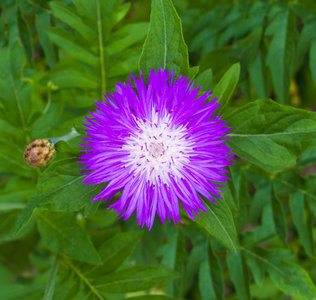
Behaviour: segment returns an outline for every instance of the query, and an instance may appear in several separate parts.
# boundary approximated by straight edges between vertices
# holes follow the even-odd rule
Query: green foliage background
[[[109,0],[66,0],[60,1],[0,0],[0,244],[0,299],[115,299],[146,300],[197,299],[296,299],[316,299],[315,223],[316,207],[316,116],[315,110],[316,90],[316,4],[313,0],[290,1],[239,1],[173,0],[135,1]],[[131,71],[138,76],[140,67],[146,79],[151,69],[161,67],[188,76],[205,91],[212,88],[222,105],[218,111],[233,128],[229,145],[238,155],[222,200],[215,204],[203,199],[209,212],[192,221],[183,214],[183,225],[162,224],[157,220],[150,232],[139,228],[133,216],[127,221],[118,220],[115,212],[108,211],[104,204],[91,203],[90,199],[99,192],[102,186],[85,187],[81,182],[77,160],[83,128],[81,124],[84,116],[94,109],[94,99],[102,99],[102,92],[110,92],[117,81],[126,81]],[[59,140],[55,146],[58,154],[48,166],[35,169],[25,164],[22,154],[27,144],[34,139],[49,138]]]

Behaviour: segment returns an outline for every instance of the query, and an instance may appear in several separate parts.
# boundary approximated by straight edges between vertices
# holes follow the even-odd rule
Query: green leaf
[[[59,253],[80,261],[87,262],[91,264],[101,264],[102,261],[98,253],[94,247],[91,241],[81,227],[78,226],[75,220],[75,214],[71,213],[60,213],[45,211],[40,211],[36,210],[38,229],[41,235],[43,242],[48,249]]]
[[[313,40],[310,46],[310,53],[309,51],[310,57],[310,70],[311,70],[314,82],[316,85],[316,39],[314,40]]]
[[[219,101],[218,102],[222,105],[218,108],[218,112],[222,111],[228,103],[235,89],[239,79],[240,71],[240,64],[236,63],[227,71],[216,86],[214,90],[214,97],[218,97]]]
[[[96,287],[82,272],[79,268],[70,261],[63,256],[62,262],[68,267],[72,274],[70,275],[75,279],[71,281],[69,279],[66,283],[68,284],[63,288],[68,290],[65,295],[63,300],[74,299],[87,299],[88,296],[94,299],[102,300],[106,300],[106,298],[102,296],[100,291]]]
[[[15,281],[11,280],[15,277],[15,274],[11,272],[1,265],[0,268],[0,275],[1,279],[0,288],[0,299],[11,300],[22,299],[29,300],[42,299],[43,295],[43,290],[47,281],[47,277],[43,274],[35,276],[31,283],[27,284],[23,283],[20,281]],[[31,299],[30,294],[32,297]]]
[[[16,233],[20,231],[28,222],[34,209],[38,206],[45,207],[55,211],[76,211],[84,207],[85,207],[85,216],[89,215],[90,206],[95,206],[96,204],[90,201],[93,197],[99,193],[103,185],[98,185],[91,187],[87,187],[82,183],[83,177],[79,176],[80,168],[75,158],[64,158],[51,164],[39,178],[38,181],[36,193],[31,199],[19,217],[16,224]]]
[[[209,262],[205,260],[200,264],[199,269],[198,279],[199,291],[200,291],[202,300],[206,300],[215,299],[215,294],[213,284],[211,280],[210,273],[210,267]]]
[[[268,27],[264,33],[268,36],[273,36],[266,59],[266,63],[271,69],[273,82],[276,94],[278,99],[282,104],[286,104],[289,92],[290,82],[293,70],[293,64],[295,51],[296,33],[295,15],[291,7],[285,4],[276,4],[271,11],[271,20]]]
[[[249,300],[251,299],[250,295],[249,286],[249,274],[248,269],[241,251],[238,251],[238,253],[234,254],[230,252],[227,253],[227,265],[230,273],[230,277],[233,282],[234,285],[237,292],[238,298],[238,299],[243,300]]]
[[[194,81],[195,85],[202,87],[202,91],[208,91],[212,89],[212,83],[213,73],[211,69],[208,69],[206,70],[200,74],[199,75]]]
[[[228,134],[233,138],[227,144],[240,156],[270,171],[281,171],[287,167],[295,164],[298,157],[309,145],[311,140],[316,136],[316,114],[311,112],[280,105],[273,101],[265,99],[260,99],[235,110],[224,119],[233,127],[232,134]]]
[[[57,47],[53,44],[45,31],[45,26],[50,26],[52,25],[51,21],[51,17],[50,14],[46,13],[42,13],[36,15],[35,23],[39,38],[39,40],[40,44],[44,51],[48,66],[52,69],[54,68],[57,63],[58,59]]]
[[[117,268],[123,264],[125,260],[129,257],[142,237],[143,233],[142,231],[128,231],[130,232],[120,233],[105,241],[98,249],[98,251],[103,263],[103,265],[99,267],[95,267],[84,273],[91,277],[97,277],[102,274],[114,272]]]
[[[315,257],[315,247],[313,239],[312,231],[313,225],[313,218],[304,196],[305,195],[301,193],[298,192],[290,194],[290,207],[293,218],[293,221],[298,232],[302,245],[309,256]]]
[[[17,22],[20,36],[22,44],[23,44],[27,59],[32,65],[33,59],[33,47],[32,38],[29,26],[24,17],[21,11],[20,6],[17,11]]]
[[[209,244],[208,255],[208,260],[210,267],[210,275],[215,296],[216,299],[221,300],[219,299],[224,299],[224,284],[222,272],[222,268],[220,262],[218,258],[214,252],[211,246],[211,244]]]
[[[203,260],[206,260],[206,244],[208,244],[208,240],[207,243],[203,244],[199,243],[193,247],[193,248],[189,255],[187,264],[186,264],[184,280],[183,279],[184,285],[184,293],[182,294],[186,294],[192,287],[194,283],[195,284],[197,275],[199,270],[199,268]]]
[[[57,275],[59,270],[60,264],[60,260],[58,255],[55,255],[54,260],[53,260],[49,276],[48,282],[46,287],[44,296],[43,300],[52,300],[54,295],[55,288]]]
[[[166,289],[168,294],[177,297],[181,297],[183,293],[183,287],[184,289],[183,281],[183,277],[185,269],[187,254],[185,247],[185,240],[183,232],[180,230],[174,231],[168,234],[168,242],[164,245],[163,252],[163,258],[161,264],[169,268],[171,268],[176,272],[181,275],[181,278],[175,280],[169,283]]]
[[[53,42],[57,45],[62,48],[70,55],[74,58],[82,61],[93,66],[97,66],[99,63],[99,58],[93,53],[88,49],[81,39],[66,31],[62,30],[58,28],[51,28],[47,27],[43,28]]]
[[[17,235],[13,235],[14,226],[21,209],[25,208],[25,203],[30,195],[34,190],[34,184],[29,181],[30,180],[22,179],[17,176],[12,176],[5,181],[5,186],[1,187],[0,198],[0,242],[12,241],[20,239],[30,232],[33,227],[34,223],[34,219]]]
[[[35,170],[31,166],[27,165],[23,158],[23,153],[24,149],[19,145],[16,144],[11,141],[0,138],[0,164],[1,172],[5,172],[8,174],[15,174],[31,178],[36,174]],[[22,131],[16,131],[21,132]],[[23,130],[22,133],[23,135]]]
[[[188,51],[182,35],[181,21],[173,5],[171,0],[152,0],[151,14],[148,34],[144,44],[143,51],[140,60],[140,68],[146,81],[148,80],[150,72],[153,68],[156,72],[161,68],[171,71],[175,69],[175,78],[177,78],[180,74],[184,76],[188,76],[189,72]]]
[[[294,263],[290,262],[285,262],[281,260],[286,259],[282,250],[268,251],[264,250],[261,248],[257,248],[253,251],[248,249],[243,248],[245,255],[250,259],[254,260],[263,267],[269,274],[275,285],[281,290],[285,293],[299,299],[314,299],[316,292],[316,288],[313,282],[306,271],[298,265]]]
[[[268,71],[264,61],[265,53],[265,49],[264,45],[261,45],[252,63],[250,64],[249,69],[249,73],[251,81],[253,84],[257,93],[257,94],[260,98],[264,98],[269,97],[269,81],[267,80],[268,76]]]
[[[232,251],[237,252],[238,245],[238,241],[237,234],[232,214],[224,199],[220,200],[216,203],[211,202],[202,196],[201,197],[208,213],[200,212],[200,218],[195,218],[195,222],[199,224],[207,231],[226,247]]]
[[[31,117],[32,107],[32,103],[31,94],[32,90],[30,82],[22,80],[21,68],[25,65],[25,56],[19,40],[14,40],[9,47],[4,48],[0,50],[0,65],[2,66],[0,74],[0,88],[1,92],[0,99],[0,117],[4,119],[9,123],[19,128],[23,128],[25,142],[30,142],[28,123],[28,119]]]
[[[76,87],[86,89],[97,89],[99,86],[98,78],[96,74],[92,72],[89,68],[85,67],[81,64],[73,62],[68,64],[67,63],[61,64],[56,68],[48,73],[44,78],[45,80],[50,81],[58,88],[69,88]]]
[[[127,269],[123,269],[114,273],[103,276],[98,277],[94,282],[97,288],[105,292],[110,293],[119,293],[117,294],[128,293],[143,290],[149,289],[157,286],[162,285],[178,277],[178,275],[171,270],[167,268],[159,266],[137,266]]]
[[[56,1],[51,1],[50,0],[49,5],[54,15],[62,21],[66,23],[70,26],[72,27],[80,33],[85,39],[90,40],[96,39],[96,32],[91,27],[87,25],[83,19],[79,15],[66,5],[60,2]]]
[[[271,189],[271,202],[272,212],[275,229],[278,235],[282,242],[286,245],[287,235],[287,230],[285,217],[285,213],[282,205],[280,201],[280,200],[275,193],[274,189]]]
[[[56,123],[58,122],[59,118],[63,111],[63,105],[64,103],[61,98],[60,92],[52,93],[49,89],[47,95],[48,100],[45,107],[39,116],[30,127],[30,134],[32,139],[45,138],[49,137],[50,132]]]
[[[121,28],[111,35],[111,38],[109,42],[106,47],[106,51],[109,55],[113,55],[118,53],[138,42],[143,40],[146,36],[148,29],[148,23],[136,23],[132,24],[129,24]]]

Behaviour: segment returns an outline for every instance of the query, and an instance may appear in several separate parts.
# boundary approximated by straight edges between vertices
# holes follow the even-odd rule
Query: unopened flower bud
[[[46,165],[50,162],[55,152],[55,148],[53,144],[48,140],[44,139],[37,139],[30,143],[26,148],[23,155],[24,157],[25,162],[29,165],[33,167],[45,166]]]

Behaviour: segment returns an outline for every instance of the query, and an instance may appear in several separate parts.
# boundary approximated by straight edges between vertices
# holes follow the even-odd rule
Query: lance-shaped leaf
[[[309,256],[315,257],[315,247],[312,233],[313,227],[313,219],[312,214],[303,193],[295,192],[290,195],[290,207],[293,218],[293,221],[297,229],[302,245]]]
[[[227,71],[216,86],[213,93],[214,93],[214,97],[218,97],[219,101],[221,105],[218,109],[218,113],[224,109],[231,97],[234,91],[239,79],[240,71],[240,64],[236,63]]]
[[[235,110],[234,112],[228,115],[225,119],[233,127],[231,137],[228,144],[238,155],[270,171],[280,171],[287,167],[295,164],[298,157],[309,145],[311,141],[316,135],[316,114],[311,112],[277,104],[276,102],[266,99],[260,99]]]
[[[271,190],[271,195],[270,200],[271,198],[271,204],[273,220],[276,232],[283,243],[286,245],[287,233],[287,229],[286,225],[285,214],[282,204],[280,200],[277,196],[273,188]]]
[[[82,184],[82,178],[77,174],[81,171],[76,159],[71,158],[66,158],[57,161],[51,164],[40,177],[38,181],[36,193],[31,199],[19,217],[16,224],[16,233],[20,231],[28,222],[34,209],[38,206],[45,206],[51,210],[60,211],[76,211],[85,206],[85,215],[87,216],[93,213],[95,211],[90,209],[97,206],[90,201],[101,188],[101,186],[87,187]]]
[[[181,23],[180,19],[173,5],[171,0],[152,0],[151,15],[148,35],[145,41],[142,54],[140,60],[140,68],[146,81],[148,80],[150,72],[154,67],[156,72],[160,68],[168,70],[175,70],[175,78],[180,75],[194,77],[196,72],[189,72],[188,49],[183,39]]]
[[[241,251],[239,251],[236,255],[232,253],[227,253],[227,263],[230,274],[230,278],[231,278],[234,284],[236,291],[237,291],[238,299],[245,300],[251,299],[250,295],[249,286],[249,275],[248,268],[245,262],[243,255]]]
[[[24,141],[29,142],[29,136],[28,119],[31,115],[32,111],[32,97],[31,99],[32,88],[30,83],[22,79],[22,68],[25,63],[25,56],[19,40],[15,40],[7,47],[0,50],[0,63],[1,67],[0,78],[0,88],[1,92],[0,97],[0,118],[4,119],[7,122],[17,127],[22,129],[25,137]]]
[[[232,214],[224,199],[220,200],[216,203],[213,203],[201,196],[204,204],[207,210],[207,213],[201,212],[200,214],[200,218],[195,218],[195,222],[199,224],[220,242],[226,247],[234,252],[237,252],[238,245],[238,241],[236,229],[233,218]],[[222,195],[225,197],[225,194]]]
[[[220,262],[218,258],[214,252],[211,246],[211,244],[209,244],[208,255],[208,260],[210,268],[210,275],[214,292],[216,299],[224,299],[224,284],[222,272],[222,268]]]
[[[168,241],[166,245],[164,245],[163,251],[163,255],[162,264],[169,268],[171,268],[176,272],[182,275],[184,274],[186,262],[187,254],[185,247],[185,240],[182,230],[174,231],[168,234]],[[183,292],[184,284],[183,276],[180,278],[173,281],[168,284],[166,289],[169,294],[177,297],[181,297]]]
[[[47,248],[77,260],[94,264],[100,264],[103,262],[91,241],[85,232],[80,226],[76,224],[75,218],[75,214],[69,213],[42,211],[37,210],[36,213],[38,228],[43,242]]]
[[[288,95],[289,94],[290,80],[292,72],[295,49],[296,33],[295,16],[291,7],[284,4],[280,4],[273,7],[270,12],[271,18],[272,20],[266,30],[266,35],[273,36],[269,49],[266,60],[267,65],[271,68],[273,82],[276,94],[278,99],[282,104],[286,104]]]
[[[249,260],[254,260],[266,270],[269,274],[275,285],[281,290],[285,293],[294,297],[298,299],[314,299],[316,292],[316,288],[313,282],[306,271],[301,267],[294,263],[285,261],[289,258],[285,250],[280,249],[267,251],[261,248],[249,249],[243,248],[243,251]]]
[[[96,277],[103,274],[107,273],[111,273],[115,271],[131,254],[140,240],[143,234],[143,231],[128,231],[130,232],[120,233],[106,240],[98,249],[98,251],[101,257],[103,264],[102,266],[95,267],[91,269],[91,265],[85,274],[91,277]]]

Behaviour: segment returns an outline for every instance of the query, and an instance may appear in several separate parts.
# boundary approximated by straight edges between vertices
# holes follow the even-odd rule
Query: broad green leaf
[[[296,160],[301,153],[309,146],[310,142],[316,135],[316,114],[311,112],[277,104],[273,100],[261,99],[237,109],[225,117],[225,120],[229,122],[229,125],[233,127],[232,132],[229,136],[233,138],[227,143],[238,155],[261,167],[270,171],[280,171],[289,166],[296,164]]]
[[[210,275],[215,296],[216,299],[221,300],[219,299],[224,299],[224,284],[222,272],[222,268],[220,262],[218,258],[214,252],[211,246],[211,244],[209,244],[208,255],[208,260],[210,268]],[[229,251],[228,254],[230,253]]]
[[[48,282],[46,286],[45,292],[43,300],[52,300],[54,295],[55,288],[57,276],[59,270],[60,264],[60,259],[58,255],[56,254],[52,263],[52,264],[49,276]]]
[[[39,178],[38,181],[36,193],[30,200],[18,219],[16,225],[16,233],[20,231],[28,222],[34,209],[38,206],[45,207],[55,211],[76,211],[85,206],[85,216],[88,216],[90,207],[98,205],[89,201],[100,192],[102,184],[91,187],[87,187],[82,183],[83,177],[78,175],[80,168],[75,158],[64,158],[51,164]]]
[[[271,19],[268,27],[265,32],[266,36],[273,37],[269,47],[268,53],[266,59],[266,63],[271,69],[273,82],[277,98],[281,104],[286,104],[289,92],[290,80],[293,70],[293,63],[295,51],[296,34],[295,15],[290,6],[285,4],[278,5],[275,5],[271,10]]]
[[[217,203],[213,203],[201,196],[204,204],[207,210],[207,213],[201,212],[200,214],[200,218],[195,218],[195,222],[199,224],[207,231],[226,247],[232,251],[237,252],[238,245],[238,241],[237,234],[232,214],[224,199],[226,198],[223,194],[224,200],[219,199]]]
[[[271,189],[271,198],[270,196],[271,201],[271,205],[273,218],[275,229],[278,235],[282,242],[286,245],[287,235],[287,229],[286,225],[285,214],[282,204],[280,200],[273,189]]]
[[[103,264],[102,266],[93,268],[84,273],[90,277],[96,277],[103,274],[114,272],[119,266],[123,264],[125,260],[129,257],[142,237],[143,233],[142,231],[130,231],[123,233],[119,233],[111,238],[106,240],[98,249],[98,252],[102,260]]]
[[[251,299],[250,295],[249,286],[249,275],[248,268],[245,262],[245,260],[241,251],[238,251],[238,253],[234,254],[230,252],[227,253],[227,263],[230,274],[230,277],[234,284],[236,291],[237,291],[238,299],[243,300],[249,300]]]
[[[77,260],[94,264],[101,264],[102,260],[87,235],[81,227],[77,225],[75,218],[75,214],[71,213],[66,213],[58,212],[60,213],[45,211],[40,211],[36,210],[38,229],[41,235],[44,244],[49,249]]]
[[[181,21],[173,5],[171,0],[152,0],[151,14],[148,34],[144,44],[143,51],[140,60],[140,68],[146,81],[148,80],[150,72],[153,68],[156,72],[161,68],[171,71],[175,69],[175,78],[177,78],[180,74],[187,77],[189,74],[188,49],[183,39],[182,32]]]
[[[315,247],[313,239],[312,231],[313,225],[313,218],[309,208],[306,201],[303,193],[298,192],[290,194],[290,202],[289,202],[294,224],[297,229],[302,245],[309,256],[315,257]]]
[[[243,251],[248,258],[249,259],[256,260],[259,264],[263,266],[270,276],[276,286],[285,293],[299,299],[314,299],[316,292],[316,288],[313,282],[306,271],[301,267],[295,263],[282,261],[287,259],[282,250],[268,251],[261,248],[257,248],[254,250],[250,250],[243,247]]]
[[[137,266],[127,269],[123,269],[114,273],[109,274],[104,276],[99,276],[94,282],[94,283],[98,289],[108,293],[119,293],[117,294],[128,293],[143,290],[149,289],[166,283],[179,277],[178,275],[171,270],[167,268],[159,266]]]

